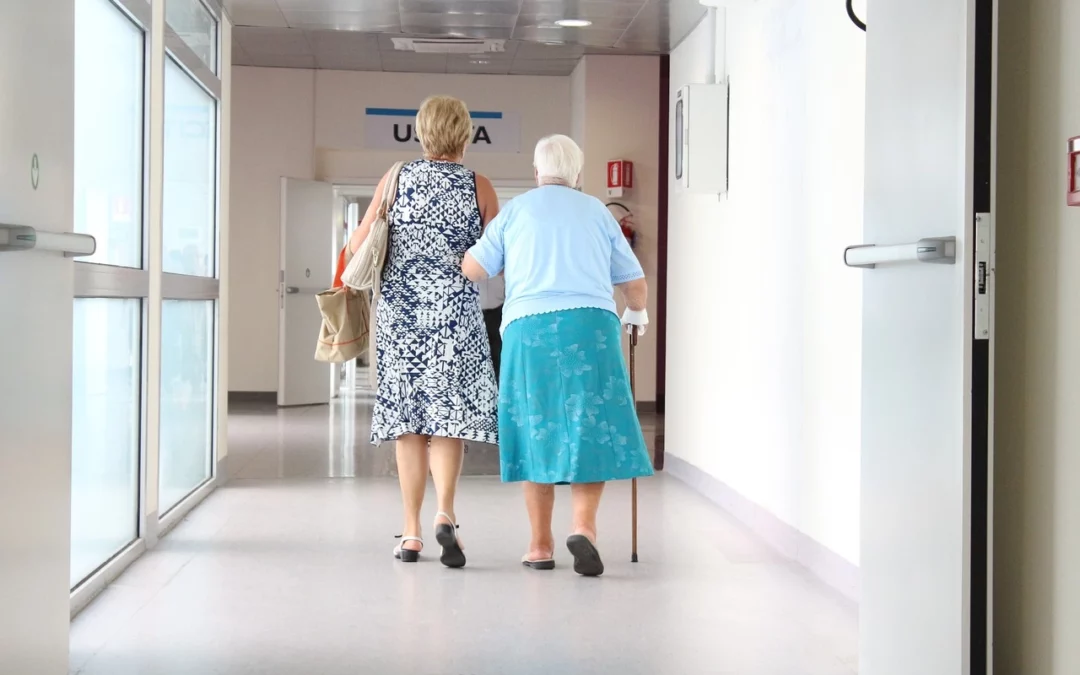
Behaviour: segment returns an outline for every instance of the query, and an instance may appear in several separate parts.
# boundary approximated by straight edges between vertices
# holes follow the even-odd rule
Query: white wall
[[[862,241],[865,39],[841,10],[811,0],[762,0],[751,8],[727,12],[727,63],[731,78],[731,177],[728,197],[682,194],[672,181],[669,205],[667,451],[694,465],[856,565],[859,551],[859,502],[861,299],[861,275],[841,265],[843,247]],[[670,56],[672,97],[683,84],[703,82],[709,57],[704,21]]]
[[[1080,355],[1075,345],[1080,329],[1080,208],[1065,207],[1065,140],[1080,133],[1080,49],[1075,30],[1080,24],[1080,2],[1049,0],[1000,0],[998,172],[995,460],[995,645],[996,673],[1032,675],[1070,675],[1080,672],[1080,531],[1080,492],[1077,488],[1080,464]]]
[[[364,111],[366,107],[416,108],[425,96],[441,93],[461,97],[472,109],[511,111],[521,114],[521,150],[518,154],[477,153],[466,156],[465,164],[497,181],[532,181],[532,148],[542,135],[570,131],[570,86],[568,77],[525,77],[344,72],[233,67],[233,119],[231,215],[230,390],[268,392],[277,390],[279,227],[279,180],[281,176],[344,183],[374,182],[395,161],[409,155],[364,149]]]
[[[583,58],[571,77],[572,99],[572,125],[587,158],[583,176],[583,191],[607,202],[606,161],[612,159],[625,159],[634,162],[634,187],[623,197],[614,199],[633,210],[638,234],[635,252],[644,269],[650,288],[648,308],[651,317],[657,317],[658,259],[658,222],[657,218],[659,170],[659,58],[651,56],[623,56],[591,55]],[[643,402],[656,402],[657,334],[654,329],[642,338],[637,351],[636,400]]]
[[[571,95],[571,130],[570,135],[581,147],[585,146],[586,79],[585,77],[586,59],[581,59],[571,75],[570,81]]]
[[[280,204],[280,176],[310,179],[314,178],[314,71],[281,69],[233,68],[232,97],[233,105],[231,157],[229,321],[230,329],[229,364],[229,384],[232,391],[277,391],[278,291]]]

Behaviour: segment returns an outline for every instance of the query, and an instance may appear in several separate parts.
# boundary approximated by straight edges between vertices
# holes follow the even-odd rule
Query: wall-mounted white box
[[[728,153],[729,89],[727,84],[716,84],[692,84],[682,87],[677,93],[672,117],[675,130],[675,155],[674,168],[676,181],[679,188],[688,192],[722,195],[728,190]]]

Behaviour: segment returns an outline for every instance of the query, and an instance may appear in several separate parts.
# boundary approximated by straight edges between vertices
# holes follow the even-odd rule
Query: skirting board
[[[666,455],[665,472],[677,478],[732,515],[754,533],[782,554],[803,566],[820,579],[857,604],[860,598],[860,573],[858,567],[737,492],[721,481],[675,455]]]
[[[228,396],[229,404],[277,404],[277,392],[232,391],[229,391]]]

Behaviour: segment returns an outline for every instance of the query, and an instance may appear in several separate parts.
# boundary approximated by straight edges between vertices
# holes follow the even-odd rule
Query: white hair
[[[544,137],[537,143],[534,153],[534,166],[540,179],[557,179],[572,187],[576,187],[584,165],[584,156],[582,151],[573,139],[561,134]]]

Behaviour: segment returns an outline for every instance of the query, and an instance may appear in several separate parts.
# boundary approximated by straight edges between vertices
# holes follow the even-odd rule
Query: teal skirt
[[[504,331],[500,373],[499,430],[502,481],[527,481],[546,484],[606,482],[652,475],[653,470],[631,393],[627,368],[622,354],[620,321],[612,312],[599,309],[576,309],[526,317],[512,322]]]

